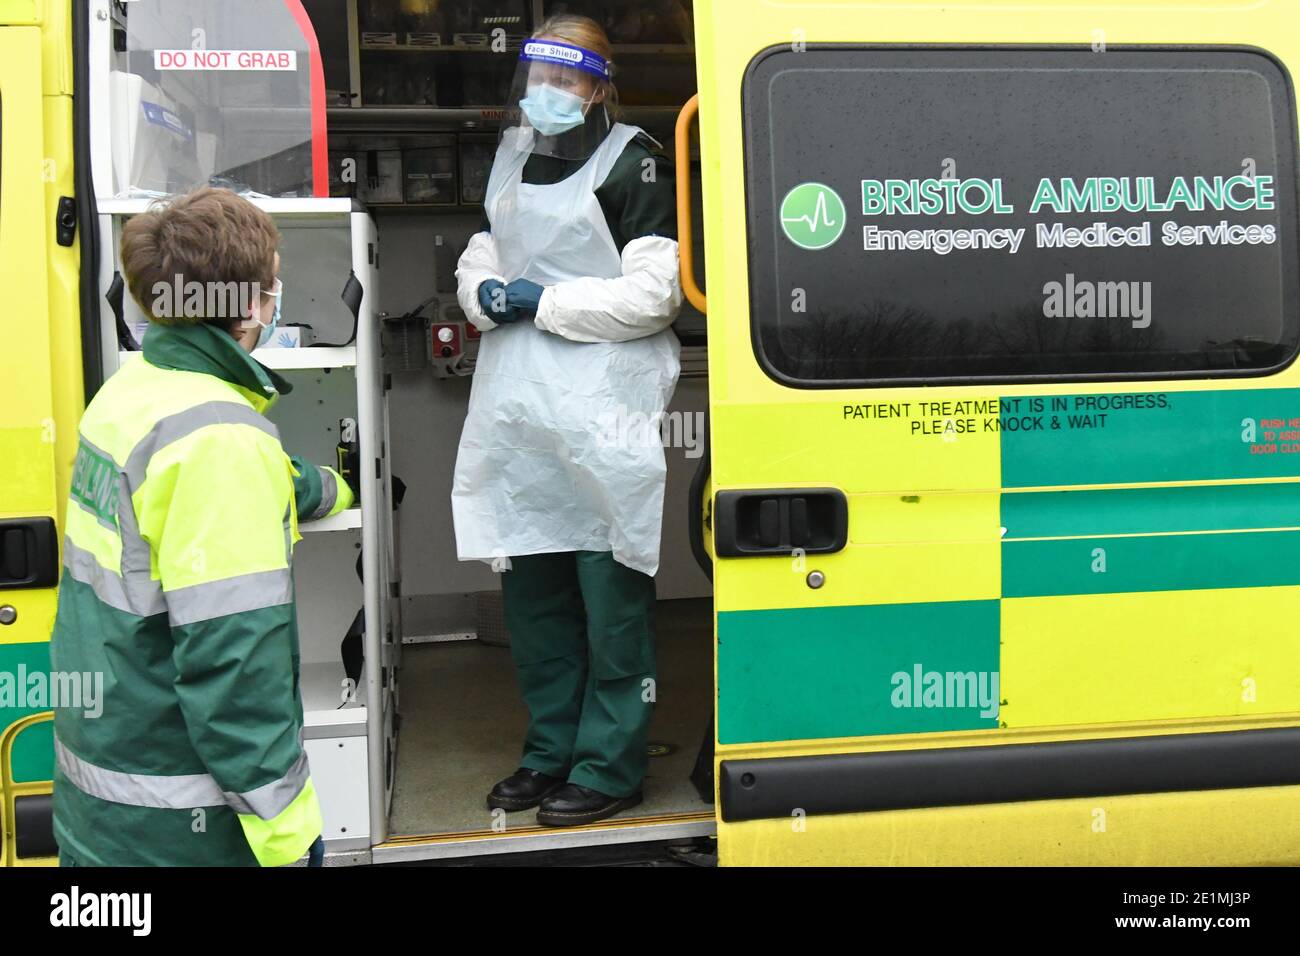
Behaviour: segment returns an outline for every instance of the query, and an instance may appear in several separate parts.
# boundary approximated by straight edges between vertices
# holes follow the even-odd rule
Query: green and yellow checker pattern
[[[798,558],[720,558],[715,564],[717,760],[1246,729],[1300,724],[1300,631],[1295,622],[1300,573],[1300,455],[1252,452],[1242,421],[1300,417],[1300,369],[1261,378],[1166,382],[799,390],[769,379],[755,359],[750,326],[749,276],[767,264],[748,262],[742,83],[754,54],[775,44],[1127,44],[1263,47],[1294,74],[1300,62],[1300,23],[1288,1],[1151,0],[1140,5],[1093,5],[1051,0],[950,0],[942,9],[877,0],[696,0],[695,14],[708,325],[713,489],[837,487],[849,496],[849,544],[839,553]],[[718,821],[721,863],[892,863],[1219,864],[1300,861],[1294,810],[1300,787],[1278,787],[831,815],[792,820]],[[891,676],[919,664],[936,671],[997,669],[1001,702],[997,714],[891,706]],[[1026,416],[1038,401],[1049,420],[1044,430],[913,434],[916,403],[994,400]],[[1127,394],[1165,395],[1166,405],[1109,410],[1104,425],[1050,428],[1054,397],[1074,415],[1073,398]],[[846,405],[909,402],[909,413],[891,417],[845,417]],[[826,575],[818,590],[805,583],[811,569]]]
[[[762,421],[807,436],[808,447],[780,460],[721,444],[715,454],[720,466],[746,476],[749,487],[828,484],[815,444],[818,435],[839,434],[834,465],[850,498],[850,545],[837,555],[723,560],[718,593],[719,742],[723,744],[868,735],[1300,713],[1300,631],[1295,618],[1300,602],[1300,443],[1266,442],[1261,422],[1300,421],[1300,389],[1237,389],[1043,396],[998,401],[998,414],[977,416],[973,433],[917,435],[911,424],[924,406],[910,401],[907,414],[863,421],[844,404],[728,408],[715,432],[720,443]],[[891,698],[891,675],[925,671],[998,673],[1002,703],[995,716],[973,707],[898,707]],[[1001,431],[1011,418],[1042,424],[1042,430]],[[823,588],[808,589],[804,576],[815,567],[827,576]],[[823,423],[796,429],[793,419],[812,415]],[[1100,405],[1120,409],[1086,414],[1069,410]]]
[[[839,486],[850,498],[849,543],[835,555],[717,560],[715,575],[718,760],[1186,733],[1295,725],[1300,713],[1300,486],[1292,453],[1258,454],[1244,438],[1243,422],[1300,417],[1300,390],[1238,381],[1215,387],[1053,393],[1026,386],[1008,390],[1049,409],[1047,430],[915,436],[907,417],[860,420],[824,392],[793,403],[714,406],[715,487]],[[1297,787],[1278,787],[905,810],[719,823],[721,858],[725,864],[1106,864],[1278,863],[1300,859],[1293,823]],[[972,708],[894,706],[892,676],[919,666],[930,672],[997,672],[999,708],[993,716]],[[1050,429],[1052,398],[1131,394],[1164,395],[1165,406],[1109,411],[1104,427]],[[826,575],[822,588],[808,588],[805,575],[816,568]],[[923,393],[926,401],[962,400],[943,391]]]

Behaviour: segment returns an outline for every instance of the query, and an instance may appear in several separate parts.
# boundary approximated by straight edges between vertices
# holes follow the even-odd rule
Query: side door
[[[55,226],[73,196],[71,64],[66,56],[45,56],[70,46],[67,18],[72,5],[41,22],[31,10],[19,10],[13,19],[0,18],[0,286],[5,301],[3,343],[0,355],[0,751],[4,781],[3,836],[0,858],[6,864],[48,860],[56,853],[50,830],[50,784],[53,760],[52,725],[36,716],[50,709],[49,640],[56,607],[61,503],[69,488],[77,418],[82,405],[81,351],[77,326],[78,265],[74,225]]]
[[[696,6],[703,170],[708,259],[717,705],[717,776],[720,858],[724,864],[1279,862],[1300,858],[1300,836],[1287,820],[1299,785],[1300,663],[1293,608],[1300,589],[1300,406],[1295,102],[1287,63],[1300,62],[1297,34],[1276,2],[1228,16],[1195,2],[1177,19],[1042,2],[1028,15],[977,2],[956,3],[940,18],[885,4],[755,5],[719,1]]]

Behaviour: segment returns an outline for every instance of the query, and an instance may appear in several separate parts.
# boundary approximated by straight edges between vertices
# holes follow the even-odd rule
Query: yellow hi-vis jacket
[[[81,865],[282,865],[298,859],[322,831],[321,814],[303,746],[298,647],[291,562],[299,518],[322,517],[352,505],[352,492],[334,471],[288,457],[274,427],[262,414],[289,385],[245,353],[232,337],[213,326],[150,326],[141,358],[129,361],[107,381],[85,411],[68,507],[58,608],[50,649],[53,673],[102,674],[103,696],[94,709],[60,707],[55,719],[54,829],[60,848]]]

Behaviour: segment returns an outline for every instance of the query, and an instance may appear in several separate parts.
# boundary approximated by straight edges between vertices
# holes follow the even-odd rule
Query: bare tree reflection
[[[809,380],[1024,375],[1141,371],[1202,367],[1207,357],[1229,361],[1228,368],[1241,364],[1241,344],[1217,345],[1208,342],[1198,354],[1182,355],[1171,350],[1168,336],[1156,321],[1146,328],[1134,328],[1129,318],[1045,318],[1041,301],[1029,301],[1009,311],[996,311],[980,316],[939,317],[900,301],[878,299],[856,309],[821,309],[760,324],[763,345],[769,357],[780,357],[779,368],[791,375]]]

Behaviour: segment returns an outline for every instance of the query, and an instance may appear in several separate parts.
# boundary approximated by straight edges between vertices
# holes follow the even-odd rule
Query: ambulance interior
[[[281,231],[284,347],[256,353],[295,385],[270,413],[289,452],[334,466],[348,418],[362,415],[361,460],[378,445],[384,474],[373,492],[392,524],[368,539],[359,518],[336,520],[326,529],[303,524],[294,559],[309,753],[326,818],[327,848],[334,853],[375,850],[374,863],[650,840],[690,841],[712,833],[712,584],[691,544],[687,513],[706,469],[707,376],[704,316],[685,300],[677,323],[682,371],[665,428],[668,473],[657,594],[657,680],[648,773],[642,805],[585,828],[540,828],[531,810],[495,817],[484,802],[491,786],[518,767],[526,721],[502,619],[499,576],[484,562],[458,562],[450,503],[453,466],[471,387],[476,338],[456,303],[455,262],[479,226],[501,109],[522,40],[549,14],[571,12],[596,18],[612,40],[623,121],[645,128],[672,160],[677,113],[696,90],[691,0],[259,0],[235,4],[140,0],[113,6],[106,101],[111,108],[111,188],[97,177],[104,285],[113,277],[119,226],[153,197],[209,180],[266,196]],[[384,549],[382,603],[383,641],[345,640],[366,600],[359,556],[367,539]],[[129,299],[107,289],[104,315],[106,366],[131,359],[145,322]],[[295,51],[294,70],[206,69],[210,51],[269,50]],[[310,212],[323,201],[312,180],[313,123],[324,95],[331,214]],[[697,281],[703,286],[698,147],[691,143],[692,162],[674,174],[691,179]],[[366,682],[373,662],[362,650],[380,645],[382,697],[348,693]],[[306,17],[323,63],[323,93],[311,85]],[[160,50],[191,51],[187,69],[158,59]],[[351,278],[368,286],[359,312]],[[382,349],[371,352],[364,339],[371,326]],[[376,224],[372,242],[365,231],[364,213]],[[377,776],[385,807],[374,807]],[[381,698],[381,716],[366,711]]]

